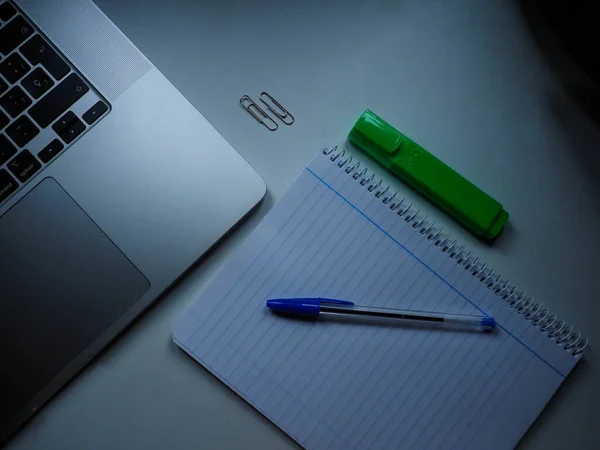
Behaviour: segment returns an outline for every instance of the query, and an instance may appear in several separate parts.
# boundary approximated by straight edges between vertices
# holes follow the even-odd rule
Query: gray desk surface
[[[592,348],[521,443],[521,449],[600,448],[597,418],[600,414],[600,362],[593,345],[600,345],[600,334],[594,322],[600,311],[597,292],[600,272],[600,205],[599,123],[580,105],[576,93],[587,88],[586,79],[566,62],[551,56],[553,41],[527,19],[529,8],[516,1],[353,0],[297,1],[97,0],[107,14],[256,169],[268,183],[269,193],[263,204],[180,283],[37,416],[7,447],[11,448],[88,449],[295,448],[292,441],[171,343],[170,328],[174,317],[195,299],[225,260],[248,235],[318,148],[342,141],[361,111],[370,107],[503,202],[511,216],[510,225],[494,246],[485,246],[444,218],[449,230],[499,270],[583,331],[592,341]],[[258,95],[263,89],[272,93],[296,115],[297,123],[273,133],[266,131],[237,105],[241,94]]]

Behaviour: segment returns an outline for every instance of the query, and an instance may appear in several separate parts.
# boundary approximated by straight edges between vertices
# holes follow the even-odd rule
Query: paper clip
[[[269,110],[279,118],[284,124],[288,125],[292,125],[295,121],[295,120],[291,113],[279,103],[276,99],[266,92],[262,92],[259,96],[260,101],[265,104]],[[267,98],[268,100],[263,99],[263,96]],[[285,120],[289,118],[292,120],[287,121]],[[276,110],[279,109],[279,111]]]
[[[240,105],[249,113],[260,123],[264,125],[268,130],[273,131],[278,130],[278,124],[259,106],[247,95],[243,95],[240,99]],[[274,126],[268,126],[271,122]],[[262,120],[264,119],[268,121]]]

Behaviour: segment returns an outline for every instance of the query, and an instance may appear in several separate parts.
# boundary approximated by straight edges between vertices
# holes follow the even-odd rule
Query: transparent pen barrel
[[[425,311],[387,309],[385,308],[374,308],[368,307],[322,304],[320,310],[320,317],[332,319],[352,319],[363,322],[382,323],[424,327],[460,329],[469,329],[485,331],[493,329],[495,325],[494,319],[484,316],[463,315],[451,314],[443,314]]]

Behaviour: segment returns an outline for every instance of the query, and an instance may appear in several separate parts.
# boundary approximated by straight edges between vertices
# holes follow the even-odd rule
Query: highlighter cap
[[[366,110],[356,123],[352,131],[357,133],[363,137],[362,144],[367,147],[373,146],[387,153],[391,153],[398,149],[403,141],[403,136],[401,133],[370,110]]]

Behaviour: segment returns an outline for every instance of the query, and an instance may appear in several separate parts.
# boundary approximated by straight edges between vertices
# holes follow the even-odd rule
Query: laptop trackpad
[[[0,218],[0,353],[2,361],[0,365],[0,423],[7,419],[37,393],[142,296],[149,289],[149,282],[58,184],[48,177]]]

